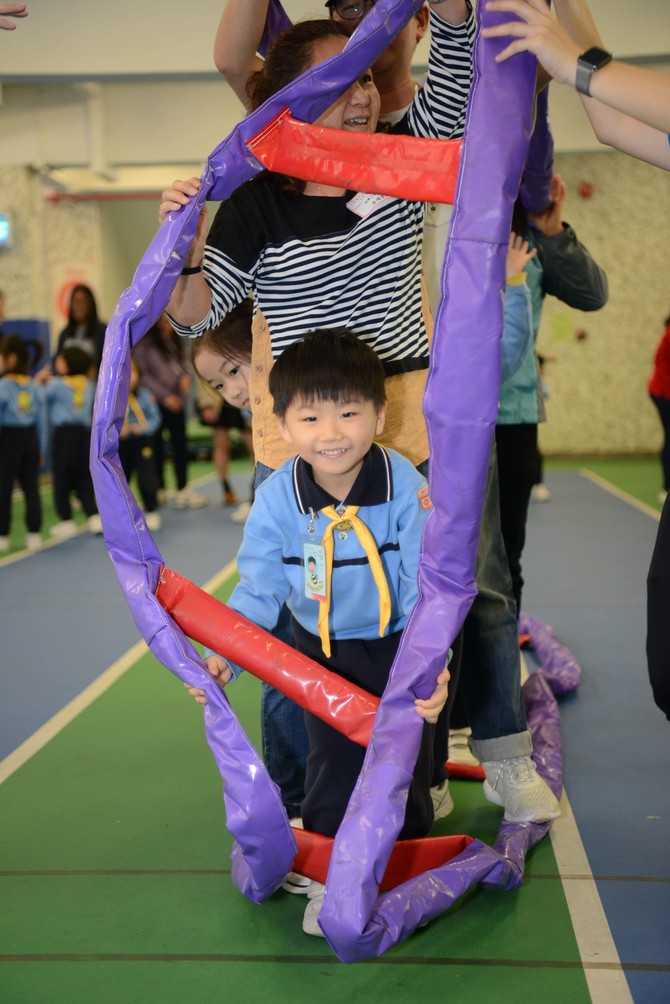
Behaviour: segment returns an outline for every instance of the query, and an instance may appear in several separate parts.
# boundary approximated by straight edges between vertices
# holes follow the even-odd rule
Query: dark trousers
[[[137,482],[144,508],[146,512],[154,512],[157,507],[157,493],[159,485],[154,455],[154,436],[131,436],[119,441],[119,457],[126,479],[130,482],[132,474],[137,473]]]
[[[329,836],[335,836],[344,816],[347,806],[363,765],[366,750],[311,713],[305,711],[305,720],[309,741],[304,799],[302,803],[302,818],[305,828]],[[401,637],[400,633],[374,640],[331,640],[332,652],[329,660],[322,653],[320,638],[310,635],[293,619],[293,627],[297,649],[341,676],[377,696],[381,696]],[[426,836],[433,822],[433,808],[429,790],[433,771],[433,747],[435,726],[425,724],[418,757],[408,795],[404,825],[399,835],[401,840]]]
[[[25,520],[28,532],[39,533],[42,525],[42,511],[38,480],[40,456],[38,439],[35,427],[6,427],[0,433],[0,536],[8,536],[11,522],[11,502],[14,483],[17,481],[25,497]]]
[[[89,463],[91,428],[75,424],[54,427],[52,439],[52,462],[54,498],[57,511],[61,520],[68,521],[72,519],[70,495],[74,491],[78,497],[87,516],[96,514],[98,510],[95,498]]]
[[[665,502],[659,525],[658,532],[647,580],[647,630],[646,647],[649,676],[655,702],[670,721],[670,643],[668,637],[668,613],[670,609],[670,494]]]
[[[664,440],[661,452],[661,461],[663,472],[663,489],[670,492],[670,399],[657,397],[651,394],[651,398],[658,411],[663,428],[664,436]]]
[[[165,488],[164,477],[165,449],[164,438],[164,430],[168,432],[170,439],[177,486],[178,490],[184,489],[187,481],[187,451],[186,420],[185,411],[175,413],[161,406],[162,426],[155,438],[155,464],[160,488]]]
[[[530,497],[537,473],[537,424],[518,424],[514,425],[497,425],[495,430],[499,475],[501,527],[512,578],[513,591],[517,606],[517,613],[521,608],[521,600],[523,585],[521,558],[525,542],[527,517]]]

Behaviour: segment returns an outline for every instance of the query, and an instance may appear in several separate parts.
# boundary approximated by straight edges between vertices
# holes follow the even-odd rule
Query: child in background
[[[86,515],[88,530],[94,534],[102,534],[102,527],[95,498],[89,463],[91,430],[95,385],[89,375],[91,371],[91,358],[87,350],[79,345],[71,344],[61,350],[54,360],[54,377],[47,368],[41,372],[36,379],[45,384],[44,393],[51,429],[52,459],[52,474],[55,504],[60,520],[52,528],[52,536],[64,539],[77,534],[77,527],[72,517],[71,493],[77,496]]]
[[[137,481],[144,508],[147,528],[154,532],[161,529],[161,520],[157,499],[159,484],[154,455],[155,438],[161,424],[161,414],[155,398],[147,388],[140,385],[141,371],[134,357],[132,357],[128,403],[125,419],[120,433],[119,444],[119,459],[128,483],[133,474],[137,472]]]
[[[42,511],[38,480],[38,474],[46,449],[46,413],[41,390],[28,374],[35,368],[43,352],[40,342],[9,334],[3,337],[0,343],[0,472],[0,553],[6,553],[10,547],[11,508],[13,485],[17,480],[25,498],[26,546],[28,550],[37,550],[41,545]]]
[[[226,403],[213,420],[205,423],[214,425],[215,463],[217,456],[216,450],[221,438],[225,438],[225,443],[222,447],[226,463],[217,462],[217,469],[221,475],[225,501],[228,502],[228,492],[230,488],[225,476],[229,455],[229,444],[228,429],[233,427],[242,429],[242,437],[252,458],[253,448],[250,425],[249,376],[252,340],[251,327],[253,307],[250,299],[245,299],[229,313],[221,324],[193,341],[192,348],[192,362],[202,384],[222,397]],[[250,501],[241,503],[231,516],[232,522],[245,523],[253,500],[253,479]],[[201,420],[205,421],[206,405],[201,407]]]
[[[386,406],[384,369],[376,353],[348,329],[317,330],[285,349],[270,372],[270,389],[282,435],[299,455],[287,461],[260,486],[248,518],[238,558],[240,581],[228,602],[231,607],[268,631],[275,626],[284,602],[291,611],[297,650],[374,694],[381,696],[408,616],[417,598],[417,573],[422,529],[431,506],[425,480],[406,458],[373,442],[383,430]],[[337,832],[362,767],[365,750],[307,711],[309,750],[302,814],[304,828],[330,836]],[[426,724],[409,794],[401,840],[427,835],[434,815],[430,789],[433,766],[433,730]],[[296,888],[290,873],[291,891],[306,893],[309,900],[302,923],[305,933],[323,937],[317,922],[325,888],[315,881]],[[416,712],[429,723],[434,723],[446,700],[448,672],[444,669],[429,700],[416,700]],[[217,654],[208,654],[206,667],[222,686],[241,671]],[[204,703],[203,691],[189,687],[189,693]]]

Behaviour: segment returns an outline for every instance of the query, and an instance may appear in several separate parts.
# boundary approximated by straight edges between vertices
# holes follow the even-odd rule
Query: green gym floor
[[[303,1002],[454,1000],[461,1004],[519,1004],[535,1000],[548,1004],[580,1004],[594,1001],[568,908],[552,839],[546,838],[528,854],[524,884],[512,893],[473,889],[448,912],[375,961],[343,965],[324,941],[301,933],[304,898],[279,892],[260,907],[249,903],[233,886],[229,876],[231,839],[226,830],[220,780],[204,738],[200,708],[186,699],[182,685],[139,644],[119,650],[111,684],[92,680],[80,702],[63,700],[65,718],[55,723],[46,737],[39,730],[0,761],[0,998],[1,1004],[155,1004]],[[658,511],[659,464],[655,459],[547,463],[548,473],[585,469]],[[478,783],[453,781],[454,813],[434,826],[434,834],[465,833],[492,843],[500,821],[500,810],[486,802]],[[49,562],[65,583],[77,574],[77,540],[62,543],[21,561],[21,502],[17,499],[12,534],[15,550],[0,566]],[[252,742],[259,747],[259,682],[245,674],[235,686],[233,705]],[[80,662],[98,637],[94,601],[74,644],[65,624],[51,645],[70,651],[72,662]],[[21,674],[26,701],[40,684],[32,679],[33,644],[26,636]],[[234,566],[224,566],[210,582],[211,592],[224,601],[234,584]],[[210,464],[197,462],[190,469],[197,486],[212,481]],[[596,998],[606,1004],[631,1001],[624,981],[610,997]],[[44,575],[31,578],[30,602],[52,602],[39,594]],[[45,535],[55,519],[49,491],[44,489]],[[238,491],[248,482],[248,466],[235,465]],[[92,549],[83,555],[84,566],[93,574]],[[17,628],[5,620],[2,637]],[[199,513],[183,517],[193,527]]]

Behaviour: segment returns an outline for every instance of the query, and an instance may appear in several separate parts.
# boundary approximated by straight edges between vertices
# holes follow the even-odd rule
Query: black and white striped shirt
[[[317,327],[349,326],[378,353],[390,373],[427,366],[428,342],[422,311],[420,275],[424,204],[385,196],[361,196],[349,191],[340,197],[285,196],[275,176],[263,175],[239,187],[219,209],[210,232],[203,259],[203,272],[213,294],[210,315],[193,327],[174,326],[180,334],[195,336],[214,326],[251,291],[268,324],[275,358],[293,341]],[[475,26],[472,12],[464,25],[452,27],[431,13],[431,46],[427,79],[403,119],[392,131],[430,138],[456,138],[462,135],[471,77],[471,49]],[[373,210],[362,216],[354,212],[361,199],[373,200]]]

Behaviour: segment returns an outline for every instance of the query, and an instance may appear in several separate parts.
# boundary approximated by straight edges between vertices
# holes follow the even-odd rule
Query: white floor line
[[[579,468],[579,474],[583,477],[602,488],[610,494],[629,504],[631,506],[651,517],[658,522],[660,518],[660,511],[636,498],[613,484],[594,472],[586,468]]]
[[[5,781],[108,689],[144,655],[149,651],[145,642],[140,640],[102,673],[90,684],[11,753],[0,762],[0,785]],[[232,560],[202,587],[207,592],[213,592],[234,573],[237,564]]]
[[[632,1004],[633,1000],[607,920],[570,804],[564,790],[561,802],[562,816],[553,822],[550,831],[551,840],[586,978],[593,1004]]]

